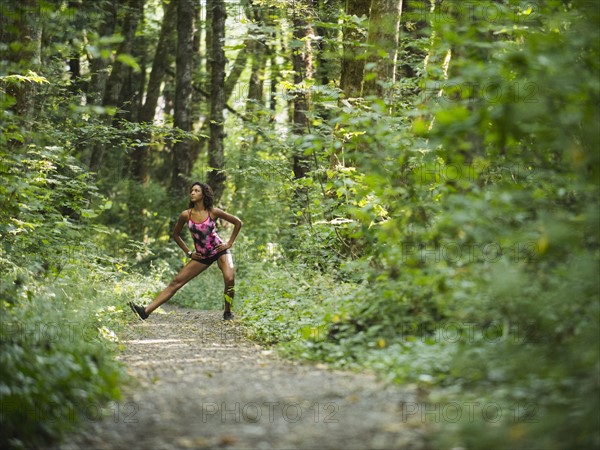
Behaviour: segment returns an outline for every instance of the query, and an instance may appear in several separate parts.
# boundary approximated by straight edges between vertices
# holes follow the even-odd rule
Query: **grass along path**
[[[167,305],[145,322],[130,323],[125,331],[125,350],[119,355],[139,384],[126,390],[124,400],[112,409],[112,414],[101,420],[91,420],[61,448],[134,449],[243,448],[270,449],[422,449],[426,448],[423,425],[416,414],[408,419],[402,417],[402,402],[417,402],[415,390],[383,385],[371,374],[329,370],[321,365],[311,365],[282,359],[273,352],[246,339],[239,323],[221,321],[222,312],[189,310]]]

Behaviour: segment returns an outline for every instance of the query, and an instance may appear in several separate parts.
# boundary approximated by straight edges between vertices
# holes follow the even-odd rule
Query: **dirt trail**
[[[128,388],[123,401],[110,409],[111,414],[103,420],[90,420],[79,435],[73,436],[62,448],[137,449],[241,448],[248,449],[422,449],[426,448],[421,421],[402,416],[402,403],[417,402],[415,391],[381,384],[372,375],[329,370],[320,366],[298,363],[279,358],[275,353],[246,339],[239,323],[221,321],[221,312],[188,310],[168,306],[144,322],[133,323],[127,327],[125,339],[126,348],[120,356],[130,372],[139,382],[134,388]]]

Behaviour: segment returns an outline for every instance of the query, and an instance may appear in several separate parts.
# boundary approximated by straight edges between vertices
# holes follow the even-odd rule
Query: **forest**
[[[283,357],[340,370],[371,371],[388,384],[417,386],[424,404],[495,405],[482,413],[447,416],[428,427],[427,448],[501,449],[508,448],[557,449],[600,448],[600,219],[600,3],[593,0],[4,0],[0,8],[0,447],[20,449],[56,445],[74,430],[89,404],[109,405],[122,399],[128,376],[118,358],[133,315],[126,302],[150,303],[187,261],[170,236],[178,216],[188,206],[190,185],[199,180],[212,186],[216,206],[242,219],[244,226],[231,250],[236,269],[234,313],[248,337]],[[201,311],[223,309],[221,272],[212,268],[178,291],[169,304]],[[233,228],[223,221],[218,232],[227,237]]]

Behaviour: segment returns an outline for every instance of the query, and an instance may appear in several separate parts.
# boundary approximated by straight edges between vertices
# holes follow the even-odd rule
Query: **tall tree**
[[[308,20],[310,16],[308,5],[301,3],[294,5],[293,18],[292,63],[294,75],[295,93],[293,103],[293,113],[292,120],[294,133],[299,135],[307,133],[309,126],[308,112],[309,104],[309,95],[303,81],[313,79],[313,51],[310,36],[314,35]],[[300,150],[296,150],[293,156],[293,170],[295,178],[301,178],[305,177],[309,169],[309,160]]]
[[[338,33],[337,24],[339,20],[340,12],[339,0],[313,0],[314,6],[317,10],[318,16],[317,24],[315,28],[318,36],[315,43],[316,48],[315,55],[317,60],[315,77],[319,85],[328,85],[331,80],[339,78],[339,60],[337,56],[338,50],[337,35]]]
[[[361,93],[361,89],[364,73],[365,61],[364,57],[365,51],[366,34],[361,26],[356,23],[345,23],[343,34],[343,56],[340,83],[340,87],[347,98],[353,98],[360,97]],[[370,7],[370,2],[363,0],[346,0],[346,6],[345,10],[346,16],[355,17],[358,19],[364,17],[368,20]]]
[[[251,72],[248,91],[248,101],[247,110],[251,112],[259,110],[262,105],[264,92],[263,92],[266,61],[266,56],[265,52],[266,48],[264,44],[264,37],[259,40],[257,39],[253,39],[249,48],[249,52],[251,56]]]
[[[249,39],[246,39],[244,43],[245,48],[240,50],[238,52],[225,81],[225,98],[229,99],[232,94],[233,94],[240,77],[246,67],[248,58],[248,53],[247,49],[249,44]]]
[[[94,57],[88,53],[90,75],[90,81],[87,86],[86,95],[87,102],[90,104],[101,104],[104,94],[109,74],[107,69],[108,63],[108,59],[101,56]],[[95,4],[93,6],[98,9],[97,13],[100,17],[100,22],[97,28],[97,34],[100,39],[112,36],[116,29],[117,25],[117,15],[119,0],[109,0],[104,2],[102,8]]]
[[[138,27],[140,31],[135,33],[130,55],[132,56],[139,66],[134,68],[131,63],[126,65],[122,87],[119,94],[118,100],[119,110],[116,117],[125,119],[130,122],[137,122],[142,105],[146,82],[149,45],[149,40],[144,32],[145,25],[144,6],[144,0],[137,5],[140,8],[138,12],[139,16]]]
[[[416,78],[418,70],[422,69],[424,60],[427,54],[422,43],[421,43],[427,35],[426,26],[427,28],[426,14],[430,11],[424,9],[424,3],[420,0],[403,0],[402,7],[399,47],[399,51],[398,77],[405,78]]]
[[[177,18],[177,1],[170,1],[165,10],[159,38],[147,87],[145,101],[139,113],[139,122],[151,123],[154,119],[159,97],[161,92],[161,86],[166,72],[173,62],[172,54],[174,53],[176,40],[174,32]],[[131,173],[134,178],[145,183],[147,182],[149,177],[148,173],[149,167],[150,147],[146,145],[135,149],[132,156]],[[151,137],[146,134],[141,139],[145,141]]]
[[[205,105],[204,99],[206,98],[198,87],[201,86],[205,74],[202,68],[202,34],[205,24],[201,17],[202,11],[200,2],[194,2],[194,8],[195,24],[196,24],[193,41],[193,53],[194,57],[193,66],[192,97],[191,105],[192,105],[191,113],[192,129],[195,135],[195,139],[191,143],[190,151],[188,157],[190,169],[192,170],[195,163],[204,145],[204,140],[197,134],[201,134],[206,120]]]
[[[9,3],[10,13],[15,17],[14,21],[3,17],[0,25],[3,25],[0,32],[1,42],[6,44],[8,60],[8,73],[27,75],[30,70],[35,72],[40,69],[42,30],[40,14],[40,6],[37,0],[23,0],[17,4],[13,2]],[[15,98],[15,103],[12,107],[15,114],[23,119],[23,126],[29,128],[33,122],[33,115],[35,111],[35,96],[36,90],[35,83],[31,80],[23,82],[11,83],[6,91]]]
[[[75,96],[79,95],[82,89],[81,66],[81,60],[82,46],[75,43],[74,37],[69,30],[69,44],[72,49],[68,61],[70,81],[69,91]],[[80,3],[72,0],[68,0],[68,7],[71,12],[71,26],[78,32],[83,29],[85,29],[85,21],[83,17],[83,11],[80,10]]]
[[[209,60],[211,64],[210,77],[210,105],[210,136],[208,150],[208,163],[211,169],[208,174],[208,183],[213,189],[216,202],[220,199],[224,190],[226,175],[224,169],[224,119],[223,112],[225,105],[224,87],[225,83],[225,68],[226,60],[224,51],[226,10],[224,0],[208,0],[207,12],[211,17],[211,44]]]
[[[264,90],[264,80],[267,57],[266,59],[267,49],[266,42],[267,34],[262,28],[266,24],[264,20],[263,8],[258,8],[249,1],[246,11],[247,17],[252,21],[252,25],[250,29],[251,36],[247,40],[247,51],[251,58],[251,71],[248,89],[248,95],[247,112],[251,114],[259,109],[262,105]]]
[[[174,117],[174,126],[185,131],[192,131],[192,124],[191,108],[194,53],[194,27],[195,9],[193,0],[178,0],[177,23],[176,81]],[[178,194],[186,193],[191,167],[188,155],[191,149],[191,141],[187,139],[182,139],[173,146],[171,189]]]
[[[116,55],[128,55],[132,53],[135,34],[142,15],[144,0],[128,0],[126,6],[126,12],[122,28],[122,33],[123,39],[119,45]],[[103,105],[108,106],[119,106],[119,100],[122,88],[130,66],[124,63],[117,58],[114,62],[110,75],[107,82],[106,89],[104,94]]]
[[[112,69],[107,81],[102,102],[102,106],[122,106],[118,103],[123,100],[122,91],[130,66],[119,60],[118,55],[131,55],[135,34],[142,14],[143,8],[144,0],[128,0],[126,7],[125,17],[123,21],[122,30],[123,39],[119,45],[117,52],[117,57],[113,63]],[[96,144],[92,150],[89,166],[92,171],[98,171],[102,165],[105,149],[105,144]]]
[[[270,103],[269,108],[271,111],[271,122],[273,122],[275,118],[275,113],[277,106],[277,88],[280,81],[282,70],[282,66],[278,61],[278,49],[284,47],[283,40],[283,33],[277,31],[280,27],[277,26],[281,19],[278,14],[270,12],[269,11],[267,23],[273,31],[271,33],[268,49],[270,61],[269,62]]]
[[[374,69],[365,75],[363,86],[363,95],[376,95],[382,99],[386,93],[386,84],[395,81],[396,73],[400,20],[402,8],[402,0],[372,0],[371,5],[368,41],[369,51],[367,62],[374,65]]]
[[[201,22],[196,33],[199,39],[195,40],[195,49],[199,49],[196,55],[198,61],[197,72],[194,78],[192,102],[194,106],[193,112],[194,132],[197,139],[192,144],[192,150],[189,154],[192,168],[200,153],[208,146],[210,138],[210,113],[211,95],[210,80],[211,69],[213,65],[211,61],[212,55],[211,49],[212,45],[212,13],[206,15],[206,19],[202,21],[202,11],[199,7],[198,14]],[[227,103],[235,92],[237,84],[246,67],[248,59],[248,51],[244,50],[239,51],[224,82],[224,107],[233,112],[233,108],[229,107]],[[251,38],[247,37],[243,43],[246,47]],[[201,39],[204,32],[204,40]]]

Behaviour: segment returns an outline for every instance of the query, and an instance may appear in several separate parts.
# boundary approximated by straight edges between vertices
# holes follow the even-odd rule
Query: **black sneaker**
[[[227,311],[225,311],[223,315],[223,320],[233,320],[234,318],[233,314],[231,312]]]
[[[139,306],[133,303],[134,302],[129,302],[129,305],[133,311],[134,312],[135,312],[140,319],[141,320],[145,320],[149,315],[145,312],[145,308],[143,306]]]

